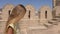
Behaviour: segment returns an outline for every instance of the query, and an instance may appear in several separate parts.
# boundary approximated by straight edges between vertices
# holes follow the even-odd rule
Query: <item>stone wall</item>
[[[51,8],[49,6],[43,6],[38,10],[40,13],[38,14],[38,16],[36,16],[36,9],[34,8],[34,6],[31,5],[27,5],[25,6],[26,10],[27,10],[25,16],[18,23],[16,23],[17,27],[19,29],[19,32],[18,33],[20,34],[21,33],[21,34],[28,34],[28,32],[31,30],[32,31],[32,29],[40,29],[41,28],[42,29],[41,23],[47,23],[47,21],[53,19],[53,17],[52,17],[52,11]],[[0,30],[2,31],[0,32],[1,34],[4,34],[4,31],[5,31],[5,26],[7,21],[10,13],[13,9],[15,6],[11,4],[8,4],[6,5],[2,8],[2,14],[1,17],[2,17],[2,20],[0,20]],[[60,13],[59,10],[60,8],[57,8],[55,13],[57,15]],[[45,18],[47,16],[47,18]],[[54,9],[55,10],[55,9]],[[58,12],[57,12],[58,11]],[[47,13],[46,12],[47,12]],[[45,14],[46,13],[46,14]]]

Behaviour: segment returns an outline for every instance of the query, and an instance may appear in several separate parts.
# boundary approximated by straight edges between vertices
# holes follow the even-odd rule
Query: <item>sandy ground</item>
[[[60,34],[60,23],[57,24],[59,25],[54,25],[48,28],[49,29],[41,30],[42,29],[32,30],[28,31],[28,34]]]

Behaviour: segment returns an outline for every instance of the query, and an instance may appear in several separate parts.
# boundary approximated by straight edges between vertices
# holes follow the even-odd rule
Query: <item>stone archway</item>
[[[45,23],[46,22],[47,24],[47,20],[51,20],[52,18],[52,11],[50,7],[48,6],[42,6],[40,9],[40,21],[41,23]]]
[[[8,4],[4,6],[2,10],[2,14],[3,16],[2,15],[3,20],[7,21],[9,15],[14,7],[12,4]]]

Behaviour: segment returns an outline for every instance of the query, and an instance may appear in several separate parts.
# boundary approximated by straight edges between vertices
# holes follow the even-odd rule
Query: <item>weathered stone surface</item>
[[[6,21],[0,21],[0,34],[4,34],[5,33]]]
[[[17,34],[60,34],[60,16],[59,16],[56,18],[57,17],[53,18],[52,15],[52,10],[53,10],[57,11],[55,13],[57,16],[60,12],[59,9],[60,9],[58,5],[57,8],[50,10],[52,9],[48,6],[44,6],[40,9],[39,10],[40,12],[41,13],[36,16],[36,11],[35,13],[36,9],[35,10],[34,6],[30,5],[26,5],[25,7],[27,10],[25,15],[17,24],[16,22],[16,26],[18,30],[17,29]],[[13,5],[9,4],[5,6],[4,6],[1,13],[3,14],[1,15],[0,16],[2,16],[2,20],[0,20],[0,34],[4,34],[6,23],[7,20],[9,16],[9,12],[8,14],[9,10],[13,11],[11,10],[15,7]],[[45,13],[47,10],[47,18],[44,17],[46,17]],[[30,19],[29,16],[29,10],[30,12]],[[50,21],[51,22],[51,23],[50,23],[47,21]],[[55,6],[55,5],[54,3],[54,8]],[[53,25],[56,24],[58,25]],[[57,2],[53,2],[55,3]],[[54,1],[55,1],[55,0],[54,0]],[[52,23],[51,25],[52,22],[53,24]]]

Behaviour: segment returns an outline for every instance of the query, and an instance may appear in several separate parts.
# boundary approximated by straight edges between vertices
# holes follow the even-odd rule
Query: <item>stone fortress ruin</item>
[[[47,5],[41,7],[37,12],[36,14],[36,8],[35,10],[34,6],[30,5],[30,4],[25,6],[26,10],[27,10],[25,15],[24,18],[23,18],[19,21],[20,22],[15,24],[17,27],[19,29],[17,34],[50,34],[48,33],[54,34],[58,34],[57,31],[60,32],[57,30],[60,30],[59,27],[58,23],[59,25],[60,22],[60,0],[52,0],[53,2],[53,8],[52,9]],[[1,30],[0,34],[4,34],[3,31],[4,33],[6,23],[11,12],[15,6],[11,4],[9,4],[5,5],[1,10],[0,8],[0,32]],[[55,28],[55,26],[56,26],[56,27]],[[51,28],[52,28],[52,29],[51,30]],[[44,30],[44,31],[43,32],[43,30]],[[41,31],[42,31],[42,32],[41,33]]]

